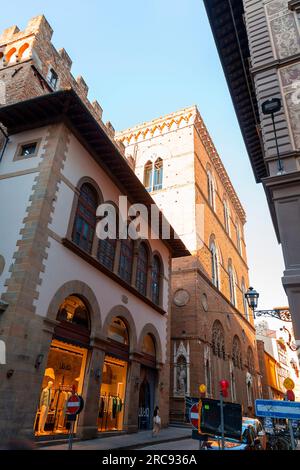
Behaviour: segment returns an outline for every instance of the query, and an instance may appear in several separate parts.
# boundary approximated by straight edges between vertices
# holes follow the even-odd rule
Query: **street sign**
[[[293,390],[295,386],[295,385],[294,381],[290,378],[289,379],[288,377],[284,380],[283,385],[287,390]]]
[[[300,419],[300,402],[294,402],[274,400],[265,400],[259,399],[255,401],[255,408],[256,416],[263,417],[269,417],[287,419]]]
[[[80,409],[81,405],[81,402],[79,396],[76,394],[74,394],[70,396],[67,403],[66,414],[70,415],[74,415],[77,414]]]
[[[191,406],[190,411],[190,421],[193,427],[194,428],[198,431],[199,410],[199,408],[198,403],[195,403]]]
[[[206,385],[205,384],[201,384],[199,387],[200,394],[201,393],[203,394],[206,393]]]

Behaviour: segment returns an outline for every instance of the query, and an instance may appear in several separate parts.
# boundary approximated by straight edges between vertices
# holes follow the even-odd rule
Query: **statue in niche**
[[[177,391],[179,395],[183,396],[186,394],[187,390],[187,367],[185,358],[181,356],[178,360],[177,363]]]

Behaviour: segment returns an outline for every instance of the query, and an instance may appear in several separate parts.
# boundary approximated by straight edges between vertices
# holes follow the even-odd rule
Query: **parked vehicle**
[[[254,418],[244,417],[241,419],[243,420],[243,424],[248,424],[253,426],[255,430],[255,438],[259,440],[261,448],[261,450],[266,450],[267,444],[267,436],[263,426],[259,420]]]
[[[282,429],[275,428],[273,434],[269,434],[268,436],[267,443],[267,450],[291,450],[292,448],[291,440],[290,436],[289,431]]]
[[[225,443],[224,450],[242,450],[240,451],[249,450],[259,450],[260,446],[257,441],[256,433],[255,429],[251,424],[243,423],[242,428],[242,437],[241,441],[233,439],[227,438],[225,439]],[[206,450],[221,450],[221,437],[215,437],[208,440],[206,444]]]

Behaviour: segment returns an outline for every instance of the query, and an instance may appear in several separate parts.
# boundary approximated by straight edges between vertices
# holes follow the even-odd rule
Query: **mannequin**
[[[42,391],[40,399],[40,415],[38,429],[38,433],[41,434],[45,433],[44,427],[46,422],[49,409],[51,401],[51,390],[53,386],[53,382],[52,381],[48,381],[47,387],[45,387]]]

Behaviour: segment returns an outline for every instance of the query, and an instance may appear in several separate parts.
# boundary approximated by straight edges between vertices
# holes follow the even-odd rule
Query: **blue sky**
[[[112,0],[108,1],[100,0],[60,0],[28,1],[13,0],[0,18],[0,31],[16,23],[23,30],[29,18],[43,13],[55,31],[52,40],[56,48],[65,47],[73,61],[72,69],[74,76],[81,74],[89,86],[89,98],[98,100],[104,111],[104,121],[110,120],[114,126],[118,130],[143,122],[193,104],[197,104],[228,172],[247,213],[246,239],[251,283],[260,293],[260,308],[288,305],[281,283],[281,278],[284,266],[280,247],[277,243],[262,186],[255,183],[210,29],[204,8],[201,0]]]

